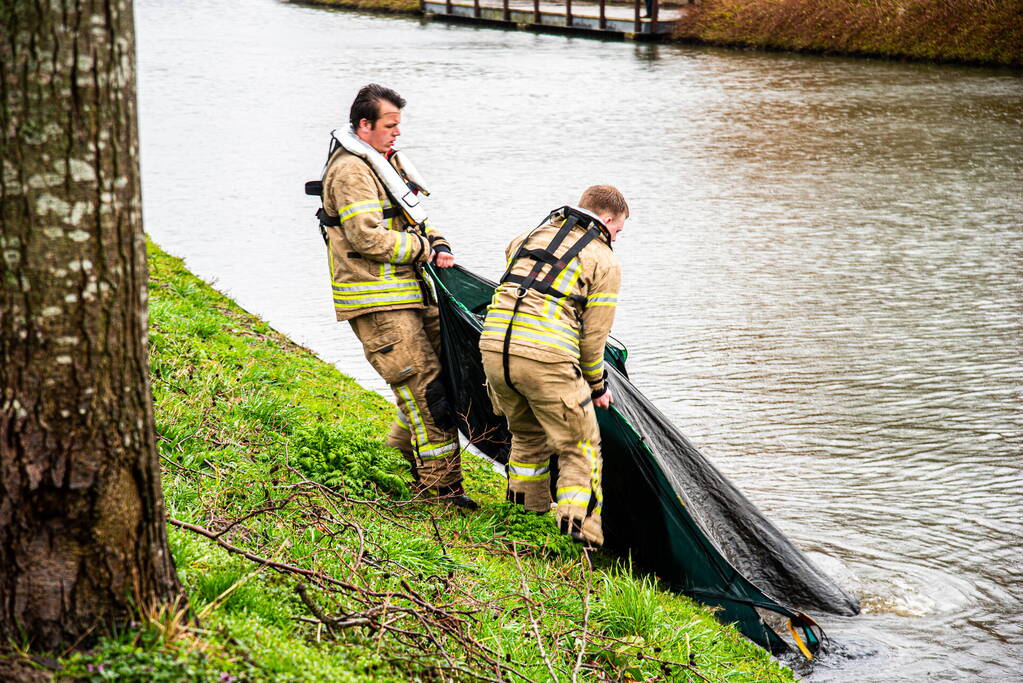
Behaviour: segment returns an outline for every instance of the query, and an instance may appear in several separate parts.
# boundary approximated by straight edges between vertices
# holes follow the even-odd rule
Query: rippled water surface
[[[864,605],[861,617],[822,619],[836,649],[807,675],[818,681],[1009,680],[1023,667],[1023,510],[1023,78],[1004,71],[623,43],[473,28],[302,7],[265,0],[136,0],[145,221],[152,238],[246,307],[372,388],[384,391],[346,327],[333,322],[325,255],[302,183],[320,174],[329,130],[342,126],[355,90],[367,81],[385,82],[408,98],[401,141],[434,187],[429,210],[455,245],[461,263],[490,277],[499,274],[505,242],[596,181],[616,184],[627,194],[633,214],[616,246],[625,273],[615,334],[630,348],[632,378],[772,519]]]

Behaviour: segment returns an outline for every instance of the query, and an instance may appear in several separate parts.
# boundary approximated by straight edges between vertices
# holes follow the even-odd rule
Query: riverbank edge
[[[871,3],[846,0],[703,0],[698,4],[685,6],[686,14],[673,31],[670,43],[795,53],[960,65],[1023,68],[1023,0],[917,0],[911,4],[900,0],[877,0]],[[340,8],[395,15],[424,16],[418,0],[283,0],[293,4]]]
[[[394,406],[276,331],[189,272],[182,261],[149,244],[150,356],[156,427],[171,550],[193,613],[141,609],[136,621],[100,638],[89,651],[60,658],[57,680],[324,681],[399,681],[450,676],[468,680],[514,670],[531,680],[566,679],[582,672],[583,679],[793,681],[793,673],[691,599],[659,588],[655,579],[600,551],[587,558],[557,531],[549,514],[540,518],[504,502],[504,481],[484,460],[465,456],[466,487],[482,505],[475,513],[412,499],[407,468],[397,452],[382,445]],[[380,610],[408,615],[395,632],[381,626]]]

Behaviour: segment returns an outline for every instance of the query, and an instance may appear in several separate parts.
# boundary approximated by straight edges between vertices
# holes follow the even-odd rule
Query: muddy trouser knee
[[[485,350],[482,354],[492,400],[498,411],[506,416],[512,436],[510,463],[521,464],[522,469],[509,469],[509,491],[535,490],[534,496],[550,496],[548,486],[551,453],[557,454],[558,476],[555,491],[558,521],[569,531],[575,530],[591,543],[601,544],[603,540],[601,525],[602,494],[599,432],[589,390],[576,365],[569,361],[553,363],[537,361],[513,355],[509,357],[509,373],[515,388],[507,386],[504,377],[502,353]],[[530,485],[513,478],[513,474],[540,475]],[[545,436],[541,445],[540,431]]]
[[[450,486],[461,482],[460,455],[456,428],[440,375],[442,367],[424,327],[422,313],[415,308],[361,315],[350,321],[355,334],[363,344],[366,358],[393,390],[397,405],[397,418],[388,435],[388,444],[397,448],[416,465],[422,485],[427,487]]]

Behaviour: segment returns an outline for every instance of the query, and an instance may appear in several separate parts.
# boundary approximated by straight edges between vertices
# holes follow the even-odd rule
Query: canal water
[[[384,391],[347,328],[333,321],[325,253],[302,183],[320,174],[330,129],[343,126],[356,88],[372,80],[388,84],[408,98],[401,143],[431,183],[430,214],[451,240],[461,264],[488,276],[499,275],[506,241],[595,182],[616,184],[630,201],[632,216],[615,247],[625,270],[615,335],[629,347],[633,381],[783,530],[863,603],[861,617],[821,619],[836,647],[804,676],[816,681],[1017,681],[1023,661],[1023,514],[1023,78],[1006,71],[618,42],[485,29],[298,6],[267,0],[136,0],[145,224],[153,239],[247,308],[371,388]]]

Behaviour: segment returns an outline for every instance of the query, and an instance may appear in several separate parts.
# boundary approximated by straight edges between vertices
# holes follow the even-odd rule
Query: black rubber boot
[[[441,486],[436,488],[439,500],[457,507],[472,510],[478,509],[479,505],[470,497],[466,493],[461,483],[458,483],[451,486]]]
[[[409,460],[410,470],[412,478],[412,482],[410,486],[411,491],[414,496],[417,496],[423,493],[425,489],[421,482],[421,481],[416,462],[410,458],[406,458]]]

